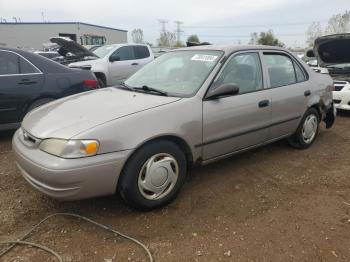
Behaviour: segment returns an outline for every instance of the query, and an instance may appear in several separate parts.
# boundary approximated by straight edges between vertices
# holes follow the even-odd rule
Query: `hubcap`
[[[305,143],[309,144],[310,143],[311,143],[316,135],[318,125],[318,121],[316,116],[314,115],[309,115],[305,120],[302,131],[302,137]]]
[[[179,173],[179,168],[176,159],[172,156],[166,153],[161,153],[153,156],[146,161],[142,167],[138,179],[138,185],[140,192],[146,199],[151,200],[155,200],[163,198],[171,192],[175,185],[177,181]]]

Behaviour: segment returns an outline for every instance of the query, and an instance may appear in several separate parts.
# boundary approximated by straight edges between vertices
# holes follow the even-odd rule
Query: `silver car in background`
[[[119,192],[123,199],[132,206],[142,210],[149,210],[165,205],[175,198],[184,182],[188,167],[197,164],[206,164],[286,137],[292,146],[302,149],[308,148],[315,140],[322,120],[326,122],[326,128],[331,127],[335,119],[335,113],[332,102],[333,81],[329,76],[315,73],[304,63],[285,49],[263,46],[201,46],[181,49],[164,54],[141,69],[120,86],[97,90],[73,96],[53,102],[31,112],[25,118],[20,129],[14,135],[13,146],[17,163],[24,177],[31,185],[49,196],[64,200],[70,200],[94,197]]]

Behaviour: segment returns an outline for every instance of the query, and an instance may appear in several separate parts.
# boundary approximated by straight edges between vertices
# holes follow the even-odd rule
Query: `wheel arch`
[[[107,81],[106,74],[102,72],[94,72],[94,74],[96,77],[97,78],[101,79],[104,83],[106,87],[107,85]]]

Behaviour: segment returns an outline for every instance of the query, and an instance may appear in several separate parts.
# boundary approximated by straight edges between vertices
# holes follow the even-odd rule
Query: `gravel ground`
[[[329,130],[322,129],[316,142],[310,149],[301,151],[290,148],[284,140],[207,166],[190,170],[187,181],[177,200],[167,207],[156,211],[145,213],[135,211],[125,206],[119,197],[114,196],[74,202],[59,202],[45,196],[31,188],[21,176],[15,165],[11,148],[11,138],[13,132],[0,132],[0,242],[18,238],[44,217],[57,212],[72,212],[87,216],[139,239],[149,247],[156,261],[328,261],[350,261],[350,114],[342,113],[337,119],[335,126]],[[61,254],[66,261],[99,261],[103,262],[126,261],[148,261],[144,252],[134,244],[86,223],[72,218],[63,218],[57,217],[50,220],[36,231],[29,240],[46,245]],[[24,247],[17,247],[0,260],[5,261],[54,261],[56,260],[40,250]]]

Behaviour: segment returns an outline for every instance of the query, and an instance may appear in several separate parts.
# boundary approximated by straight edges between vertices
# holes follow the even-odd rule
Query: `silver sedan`
[[[94,197],[119,192],[123,199],[132,206],[146,211],[167,204],[175,198],[184,182],[188,167],[197,164],[206,164],[237,153],[281,139],[287,138],[292,146],[302,149],[308,148],[316,139],[321,121],[325,121],[327,128],[332,126],[335,116],[332,100],[333,83],[331,77],[314,72],[300,60],[285,49],[263,46],[203,46],[176,50],[163,55],[140,70],[119,86],[97,90],[65,98],[40,107],[27,115],[13,139],[13,146],[18,166],[24,177],[31,185],[49,196],[64,200],[70,200]]]

